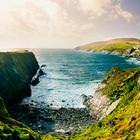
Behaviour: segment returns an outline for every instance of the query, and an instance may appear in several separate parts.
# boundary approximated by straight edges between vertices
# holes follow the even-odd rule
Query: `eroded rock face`
[[[107,96],[101,94],[103,93],[99,92],[96,92],[94,96],[90,101],[90,107],[89,105],[90,111],[90,115],[91,115],[98,119],[102,117],[103,113],[104,115],[105,113],[106,112],[108,108],[111,103]]]
[[[25,51],[23,52],[1,52],[0,55],[0,95],[3,99],[6,105],[16,103],[25,96],[27,96],[31,95],[30,83],[32,78],[36,73],[39,67],[38,63],[33,53],[31,52]]]
[[[120,101],[120,99],[117,100],[113,102],[108,106],[105,108],[108,109],[104,112],[101,113],[103,113],[99,119],[100,119],[100,120],[104,118],[108,115],[114,111],[114,110],[118,105]]]
[[[108,115],[112,112],[113,112],[115,108],[116,108],[119,103],[120,100],[119,99],[114,102],[113,102],[108,98],[110,97],[108,97],[101,92],[101,89],[105,87],[107,85],[103,84],[100,84],[92,98],[90,98],[86,100],[85,101],[84,103],[88,109],[91,116],[98,120],[100,120]]]

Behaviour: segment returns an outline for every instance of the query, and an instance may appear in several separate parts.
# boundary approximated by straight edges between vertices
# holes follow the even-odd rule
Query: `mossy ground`
[[[41,140],[41,137],[36,133],[22,123],[15,120],[11,118],[10,117],[6,108],[5,107],[4,103],[2,98],[0,96],[0,140]]]
[[[106,94],[112,101],[112,102],[120,98],[120,103],[117,107],[112,113],[102,120],[94,124],[91,124],[91,126],[84,129],[71,135],[66,137],[60,136],[56,134],[40,135],[34,132],[21,123],[18,122],[8,117],[1,118],[0,125],[0,136],[5,140],[9,140],[10,137],[18,138],[20,140],[41,140],[39,139],[46,140],[95,140],[93,139],[100,140],[132,140],[139,140],[140,138],[140,85],[139,81],[140,75],[140,68],[135,69],[123,70],[122,70],[118,68],[113,68],[106,76],[103,81],[106,85],[106,87],[102,89],[103,94]]]
[[[94,124],[89,127],[82,130],[81,131],[74,134],[69,138],[72,140],[91,140],[95,139],[104,140],[131,140],[129,139],[136,140],[134,139],[139,140],[140,138],[140,90],[139,86],[140,86],[138,81],[140,76],[140,69],[122,70],[115,68],[107,75],[103,82],[107,84],[107,86],[101,91],[105,94],[113,101],[119,98],[121,99],[120,103],[116,109],[112,113],[102,120]]]
[[[20,123],[13,119],[5,117],[6,118],[1,118],[0,121],[1,119],[0,124],[0,139],[3,140],[41,140],[41,137],[39,136],[40,135],[34,132],[30,129],[21,123]]]
[[[75,133],[68,137],[63,137],[56,134],[51,134],[45,135],[43,136],[37,133],[36,133],[27,127],[23,124],[9,117],[5,108],[0,108],[0,139],[5,140],[42,140],[40,139],[47,140],[95,140],[93,139],[100,140],[139,140],[140,138],[140,79],[140,68],[135,69],[123,70],[122,70],[118,68],[113,68],[112,71],[107,74],[103,81],[106,85],[106,87],[102,89],[103,94],[107,95],[112,101],[112,102],[118,99],[120,99],[120,103],[117,107],[112,113],[102,120],[80,131]],[[5,67],[5,73],[9,73],[9,69],[6,69],[6,66],[3,65],[2,67]],[[13,58],[14,62],[15,66],[18,60]],[[1,102],[0,107],[4,106]],[[20,69],[20,71],[22,71],[22,67],[18,69]],[[3,64],[2,60],[2,58],[0,62],[1,63]],[[30,63],[25,66],[30,66]],[[8,60],[7,64],[8,64],[10,60]],[[12,81],[8,81],[11,82],[12,85]],[[12,64],[11,67],[13,66]],[[11,76],[13,75],[8,75]]]

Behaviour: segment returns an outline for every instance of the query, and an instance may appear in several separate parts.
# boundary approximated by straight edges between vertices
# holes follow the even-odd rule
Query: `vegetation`
[[[116,109],[109,115],[103,119],[94,124],[91,124],[91,126],[84,129],[73,134],[68,137],[58,136],[60,135],[55,134],[41,135],[33,131],[22,123],[15,120],[10,117],[1,97],[0,98],[0,139],[5,140],[63,140],[95,140],[93,139],[100,140],[117,140],[115,139],[122,140],[140,140],[140,68],[124,70],[117,68],[113,68],[105,77],[103,81],[102,81],[106,86],[103,88],[101,90],[103,94],[108,96],[111,100],[113,102],[120,99],[120,102]],[[18,53],[16,54],[9,53],[5,57],[2,53],[0,56],[0,73],[4,74],[5,77],[8,77],[7,81],[10,88],[14,91],[15,90],[10,87],[13,86],[13,78],[17,77],[16,78],[17,87],[19,82],[25,82],[29,78],[30,72],[35,67],[31,67],[33,63],[26,61],[29,59],[34,59],[31,54],[30,58],[23,53]],[[0,78],[2,81],[0,86],[7,86],[4,77],[0,74]],[[9,97],[11,99],[14,92],[9,93]],[[7,96],[7,94],[0,93],[0,95],[4,95]],[[1,88],[2,93],[4,89]],[[7,88],[6,92],[10,90]],[[20,55],[24,55],[21,57]],[[20,74],[19,76],[18,71]]]
[[[102,82],[106,83],[106,87],[102,89],[102,92],[112,99],[112,101],[116,100],[120,97],[120,103],[118,106],[112,113],[102,120],[94,124],[89,127],[82,130],[81,131],[74,134],[69,138],[72,140],[91,140],[95,139],[104,140],[113,140],[111,139],[117,140],[115,139],[125,140],[132,139],[132,140],[140,138],[140,90],[139,92],[140,86],[139,80],[140,74],[140,69],[123,70],[117,69],[119,68],[114,68],[105,78]]]
[[[89,51],[102,52],[106,52],[115,53],[122,54],[126,53],[126,54],[129,52],[126,52],[127,50],[132,48],[135,47],[140,47],[140,41],[139,39],[129,38],[123,38],[119,39],[115,39],[106,41],[96,42],[81,46],[75,49]],[[138,50],[137,54],[139,52]]]
[[[3,102],[3,100],[0,96],[0,140],[41,140],[41,137],[36,133],[23,124],[9,117],[9,115],[7,109],[6,110],[5,106]]]
[[[21,52],[11,52],[3,53],[5,52],[0,52],[0,86],[1,92],[0,90],[0,95],[3,99],[6,104],[8,104],[16,102],[21,98],[25,96],[30,95],[30,82],[32,78],[35,74],[39,66],[38,67],[38,63],[35,57],[32,52],[23,51]]]

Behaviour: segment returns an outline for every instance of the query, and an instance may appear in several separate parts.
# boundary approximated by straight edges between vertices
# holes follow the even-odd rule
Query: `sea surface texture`
[[[83,103],[83,99],[81,96],[82,94],[89,95],[93,95],[98,85],[101,81],[107,72],[113,67],[119,67],[125,69],[130,68],[134,68],[140,66],[135,58],[129,58],[118,56],[107,54],[100,54],[89,52],[85,52],[73,50],[67,50],[59,49],[61,50],[53,49],[54,50],[46,49],[35,49],[34,52],[38,61],[40,65],[46,65],[46,67],[42,67],[46,74],[40,78],[40,83],[36,86],[32,86],[32,96],[24,99],[22,103],[25,104],[32,103],[40,105],[40,107],[44,107],[61,108],[61,107],[68,108],[82,108],[84,107]]]

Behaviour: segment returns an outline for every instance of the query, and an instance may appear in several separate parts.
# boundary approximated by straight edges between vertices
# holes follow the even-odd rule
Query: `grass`
[[[94,124],[91,124],[91,126],[74,133],[68,137],[63,137],[56,134],[41,135],[33,131],[22,123],[10,118],[8,113],[1,98],[0,99],[0,139],[5,140],[13,139],[16,140],[73,140],[140,140],[140,81],[140,68],[124,70],[117,68],[113,68],[105,77],[102,82],[107,85],[101,90],[103,94],[108,96],[111,100],[113,102],[120,98],[120,102],[116,109],[109,115],[103,119]],[[0,55],[0,62],[1,72],[5,74],[9,83],[11,84],[13,83],[12,79],[16,76],[17,81],[25,78],[21,76],[27,77],[23,74],[28,73],[27,70],[30,69],[32,70],[33,68],[30,63],[26,62],[28,58],[23,52],[23,58],[18,56],[22,54],[17,53],[15,58],[11,53],[6,58],[2,55]],[[18,71],[24,75],[16,75],[17,71],[13,72],[15,65]],[[23,61],[26,65],[18,63]],[[3,78],[1,74],[0,76],[1,80]],[[4,61],[6,61],[6,65],[4,65]],[[14,76],[10,74],[14,72]],[[121,48],[121,45],[117,48]],[[7,67],[8,64],[11,67]],[[5,81],[1,83],[3,85]],[[18,88],[18,83],[17,86]]]
[[[113,101],[118,100],[116,99],[121,98],[120,103],[113,113],[112,113],[102,120],[94,124],[89,127],[82,130],[81,131],[74,134],[70,137],[70,140],[95,140],[93,139],[100,140],[129,140],[138,140],[140,137],[140,87],[140,83],[138,83],[138,80],[140,76],[140,69],[123,70],[117,69],[119,68],[114,68],[106,77],[103,82],[107,84],[107,86],[101,91],[105,94]]]
[[[40,135],[36,133],[22,123],[15,120],[11,118],[10,117],[6,108],[5,107],[4,103],[2,98],[0,96],[0,139],[3,140],[41,140],[41,139]]]
[[[120,102],[116,109],[109,115],[100,121],[94,124],[91,124],[91,126],[81,130],[75,133],[68,137],[63,137],[56,134],[40,135],[34,132],[21,123],[14,120],[8,117],[2,117],[5,119],[1,119],[0,124],[0,131],[1,137],[8,138],[8,137],[12,137],[14,134],[14,137],[18,137],[18,139],[25,140],[25,139],[30,140],[30,139],[37,140],[41,139],[44,140],[95,140],[128,140],[136,140],[140,138],[140,83],[138,82],[140,77],[140,68],[124,70],[122,70],[118,68],[113,68],[105,77],[103,81],[102,82],[107,85],[102,89],[103,94],[107,95],[112,101],[112,102],[120,98]],[[7,133],[7,127],[9,134],[5,133],[6,131]],[[1,111],[5,112],[5,109]]]
[[[96,42],[85,45],[78,47],[78,49],[88,51],[103,52],[103,51],[108,52],[119,52],[117,53],[122,54],[126,52],[126,49],[127,51],[130,47],[131,48],[135,47],[140,46],[140,40],[131,38],[123,38],[121,39],[115,39],[106,41]]]

